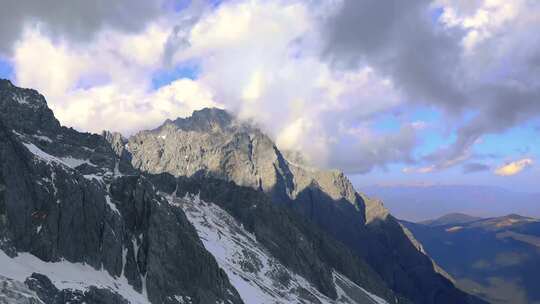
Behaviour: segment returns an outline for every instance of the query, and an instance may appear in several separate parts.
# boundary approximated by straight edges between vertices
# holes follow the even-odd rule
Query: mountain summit
[[[168,121],[158,129],[140,132],[128,139],[127,144],[133,166],[142,171],[157,174],[166,172],[178,177],[204,176],[228,181],[260,191],[268,195],[274,204],[288,208],[312,222],[348,247],[354,253],[368,262],[392,290],[415,303],[465,303],[472,300],[465,294],[456,289],[440,274],[432,261],[420,250],[418,245],[391,215],[379,200],[373,200],[357,192],[344,174],[336,170],[329,171],[307,168],[288,160],[271,139],[255,126],[238,120],[224,110],[207,108],[193,113],[191,117]]]
[[[288,161],[268,136],[251,124],[241,122],[225,111],[217,109],[204,109],[187,118],[168,121],[155,130],[142,131],[128,139],[116,133],[106,132],[101,135],[83,133],[61,126],[43,97],[34,90],[18,88],[3,80],[0,84],[0,264],[0,302],[15,303],[202,303],[323,303],[478,303],[477,299],[457,289],[446,279],[405,229],[389,214],[380,201],[371,200],[357,192],[342,172],[309,169]]]
[[[259,129],[247,123],[241,122],[224,110],[212,108],[206,108],[199,111],[195,111],[191,117],[166,122],[156,130],[140,132],[129,139],[127,145],[132,157],[132,162],[135,167],[144,171],[154,173],[168,172],[176,176],[192,176],[196,174],[202,174],[235,182],[236,184],[262,190],[279,200],[288,200],[297,198],[310,188],[321,189],[334,200],[345,200],[363,217],[363,205],[352,185],[340,171],[307,170],[288,161],[270,138]]]
[[[188,131],[189,130],[206,131],[206,132],[218,129],[222,129],[223,130],[231,126],[234,120],[233,116],[226,111],[221,109],[215,108],[205,108],[200,110],[193,112],[192,116],[185,118],[179,118],[174,121],[174,125],[180,129]]]

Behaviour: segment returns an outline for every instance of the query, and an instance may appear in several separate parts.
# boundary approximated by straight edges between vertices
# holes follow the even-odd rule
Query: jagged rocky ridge
[[[17,88],[3,80],[0,84],[0,186],[0,248],[2,252],[2,265],[11,265],[8,257],[16,261],[9,268],[19,275],[30,262],[42,269],[48,263],[57,263],[57,268],[72,267],[74,263],[83,263],[91,269],[101,270],[99,276],[112,278],[113,292],[131,302],[178,303],[190,299],[195,303],[215,303],[219,301],[243,303],[238,294],[211,254],[207,252],[192,226],[181,210],[170,205],[154,191],[154,186],[142,175],[125,176],[120,172],[119,160],[106,140],[101,136],[81,133],[62,127],[47,107],[44,98],[35,91]],[[85,295],[79,298],[80,303],[102,289],[80,286]],[[50,300],[45,303],[63,303],[63,300]],[[59,281],[67,274],[61,272]],[[114,299],[102,303],[116,303]],[[31,254],[21,256],[21,252]]]
[[[239,121],[225,111],[218,109],[204,109],[194,112],[191,117],[168,121],[155,130],[143,131],[124,141],[125,145],[122,151],[136,168],[154,174],[166,172],[179,177],[206,176],[233,182],[265,193],[275,205],[284,206],[295,211],[344,244],[359,258],[367,262],[396,294],[415,303],[474,303],[480,301],[455,288],[446,276],[421,249],[417,243],[388,212],[380,201],[370,199],[356,192],[349,180],[340,171],[324,171],[311,168],[288,161],[269,137],[251,124]]]
[[[242,280],[269,279],[270,285],[250,284],[260,292],[273,295],[294,294],[297,301],[309,303],[377,303],[394,302],[407,303],[394,294],[374,271],[359,257],[308,221],[269,201],[265,195],[252,189],[201,177],[176,179],[168,174],[141,174],[129,163],[134,159],[120,136],[108,132],[101,136],[79,132],[60,126],[42,96],[34,90],[17,88],[8,81],[0,81],[0,265],[0,302],[19,303],[254,303],[245,299]],[[200,211],[216,210],[218,218],[225,218],[214,231],[235,231],[239,236],[256,235],[249,246],[258,248],[257,255],[245,247],[246,256],[237,256],[228,264],[205,246],[209,246],[196,215],[185,208],[186,204]],[[276,265],[277,275],[273,276],[257,268],[260,252],[264,253],[264,266]],[[194,195],[196,190],[206,201],[204,206],[215,206],[206,209],[195,200],[186,200],[187,195]],[[243,272],[225,272],[237,262]],[[218,239],[218,244],[225,247],[227,238]],[[215,196],[216,189],[230,196]],[[177,205],[177,199],[183,200],[185,204]],[[255,203],[259,208],[249,209]],[[283,299],[276,303],[291,302]],[[260,303],[269,303],[262,298]]]

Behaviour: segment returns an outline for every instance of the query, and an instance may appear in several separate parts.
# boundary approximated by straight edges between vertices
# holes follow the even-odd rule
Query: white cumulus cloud
[[[414,136],[407,136],[407,141],[395,140],[399,134],[377,135],[364,128],[363,136],[353,135],[346,130],[357,128],[372,116],[397,106],[402,102],[393,83],[368,66],[343,71],[335,68],[321,57],[322,47],[319,35],[316,30],[320,22],[319,17],[321,13],[303,1],[262,1],[250,0],[224,4],[214,11],[200,18],[190,31],[178,39],[184,39],[183,47],[178,49],[173,56],[173,62],[178,63],[193,61],[199,62],[202,72],[197,80],[213,90],[216,100],[242,117],[256,121],[275,138],[281,148],[289,150],[303,150],[311,161],[323,166],[346,168],[350,171],[365,172],[378,165],[407,158]],[[336,153],[346,157],[338,160]]]
[[[62,123],[80,130],[99,132],[103,129],[120,131],[127,135],[141,129],[154,128],[165,120],[188,115],[194,110],[209,106],[223,107],[246,119],[253,119],[285,150],[302,150],[318,166],[337,167],[352,173],[367,172],[376,167],[384,168],[391,163],[404,163],[417,172],[445,169],[463,162],[471,157],[472,148],[483,134],[500,132],[538,114],[537,89],[539,85],[537,43],[529,38],[538,22],[539,6],[532,1],[520,0],[423,1],[397,2],[389,10],[386,2],[369,0],[242,0],[226,1],[214,6],[205,1],[192,1],[193,5],[179,12],[164,8],[162,1],[143,3],[139,1],[128,10],[141,20],[119,18],[123,11],[103,11],[102,7],[74,1],[72,12],[56,19],[46,15],[40,16],[40,1],[26,1],[28,7],[12,5],[13,15],[2,19],[7,45],[0,48],[13,64],[17,85],[38,89],[44,95]],[[413,153],[418,144],[418,134],[426,132],[433,122],[404,118],[392,130],[377,131],[376,119],[389,113],[406,112],[419,105],[451,113],[439,123],[459,125],[456,142],[416,161]],[[180,76],[157,88],[152,80],[155,75],[182,65],[195,66],[196,75],[190,79]],[[469,109],[480,114],[466,124],[454,124]],[[435,6],[443,9],[439,20],[424,20]],[[98,20],[78,29],[72,26],[79,20]],[[18,31],[8,31],[8,25]]]
[[[63,124],[82,130],[98,133],[105,129],[123,132],[127,135],[145,128],[154,128],[165,120],[190,115],[195,110],[209,106],[219,106],[213,99],[213,95],[204,84],[190,79],[179,79],[157,89],[151,88],[151,74],[161,67],[165,44],[169,34],[168,23],[155,22],[139,33],[130,34],[109,30],[98,33],[92,43],[87,45],[73,44],[68,41],[54,40],[41,32],[39,27],[29,27],[19,42],[15,45],[13,59],[17,83],[22,86],[34,88],[46,96],[49,105]]]

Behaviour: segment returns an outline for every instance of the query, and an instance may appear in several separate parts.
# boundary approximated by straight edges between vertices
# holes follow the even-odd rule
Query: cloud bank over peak
[[[4,41],[0,53],[13,67],[15,83],[42,91],[62,123],[84,130],[100,132],[102,128],[120,131],[127,135],[144,128],[153,128],[166,119],[190,115],[193,110],[208,106],[224,107],[242,118],[254,120],[273,137],[282,149],[304,151],[310,160],[320,166],[341,168],[350,173],[365,173],[377,169],[388,170],[394,164],[400,164],[399,172],[430,174],[460,165],[467,174],[489,171],[493,164],[485,164],[476,150],[487,134],[498,134],[540,116],[540,60],[538,54],[540,40],[535,39],[534,29],[539,26],[540,3],[523,0],[502,1],[494,0],[455,1],[439,0],[386,1],[364,0],[271,0],[189,1],[180,5],[172,1],[121,1],[110,3],[54,0],[51,8],[45,9],[41,1],[26,0],[11,4],[12,13],[0,12],[0,38]],[[514,159],[524,156],[504,155]]]
[[[337,70],[321,56],[322,46],[319,33],[312,31],[318,28],[322,12],[299,1],[237,1],[227,5],[222,5],[210,14],[202,17],[184,37],[184,48],[178,48],[173,57],[173,62],[197,61],[202,69],[198,79],[212,88],[216,99],[243,118],[253,119],[269,130],[283,149],[301,149],[307,153],[312,162],[332,167],[347,168],[351,172],[367,172],[375,166],[384,166],[388,161],[411,160],[410,154],[415,142],[414,129],[400,130],[390,134],[375,134],[364,125],[372,117],[400,104],[398,93],[393,83],[368,66],[350,70]]]
[[[92,44],[80,46],[65,42],[55,41],[37,29],[27,29],[20,42],[15,44],[13,62],[16,73],[16,82],[25,86],[34,88],[45,94],[50,106],[64,124],[83,130],[99,133],[104,129],[115,130],[129,135],[142,128],[152,128],[171,117],[190,115],[192,111],[207,106],[216,106],[211,93],[203,84],[189,79],[178,79],[156,90],[152,90],[149,75],[161,65],[161,57],[168,34],[165,25],[154,23],[139,33],[127,35],[113,30],[103,31],[96,35]],[[47,58],[47,64],[43,64],[43,58]]]

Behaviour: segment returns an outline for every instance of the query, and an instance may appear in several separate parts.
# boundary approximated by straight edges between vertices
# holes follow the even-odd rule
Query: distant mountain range
[[[468,214],[458,213],[451,213],[438,218],[433,220],[428,220],[420,222],[419,224],[421,224],[434,227],[437,226],[452,225],[461,224],[465,224],[480,220],[483,218],[467,215]]]
[[[457,286],[494,304],[540,304],[540,286],[538,281],[540,272],[540,220],[513,214],[501,217],[487,218],[483,219],[462,214],[450,214],[437,219],[418,223],[401,221],[423,245],[425,251],[454,278]]]
[[[398,218],[411,221],[421,221],[435,218],[452,213],[462,213],[480,217],[490,217],[503,216],[509,214],[522,214],[528,216],[540,218],[540,193],[534,194],[515,192],[498,187],[467,185],[437,185],[415,186],[400,185],[392,186],[377,186],[361,187],[362,191],[371,196],[382,199],[386,207]]]

